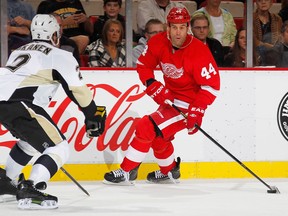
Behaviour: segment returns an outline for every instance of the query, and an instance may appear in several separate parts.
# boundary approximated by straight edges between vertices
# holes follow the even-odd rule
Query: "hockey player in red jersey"
[[[176,133],[186,128],[188,129],[188,134],[194,134],[198,130],[193,126],[196,124],[200,126],[207,107],[213,103],[220,88],[220,79],[217,66],[207,46],[190,34],[190,16],[186,8],[173,7],[169,12],[167,16],[167,32],[156,35],[148,41],[146,48],[140,56],[137,62],[137,71],[142,82],[146,87],[145,91],[159,106],[156,112],[152,113],[141,118],[136,127],[135,136],[130,145],[120,166],[121,168],[105,174],[103,182],[109,184],[131,184],[137,177],[138,168],[140,164],[144,159],[150,148],[152,149],[160,170],[149,173],[147,177],[147,181],[157,183],[177,182],[180,177],[180,157],[175,162],[174,151],[172,141]],[[164,84],[156,80],[153,73],[158,64],[163,74]],[[167,99],[171,101],[182,110],[182,112],[187,113],[187,121],[178,112],[165,102]]]

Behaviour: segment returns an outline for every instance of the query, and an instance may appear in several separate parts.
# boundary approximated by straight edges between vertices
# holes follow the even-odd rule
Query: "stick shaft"
[[[72,176],[62,167],[60,169],[75,183],[86,195],[90,196],[90,194],[78,183],[76,179]]]
[[[220,148],[232,158],[239,164],[247,171],[251,174],[261,182],[267,187],[272,190],[271,186],[269,185],[265,182],[257,175],[250,169],[245,165],[238,159],[232,154],[221,145],[214,139],[208,134],[200,127],[197,125],[194,126],[200,131],[209,139]]]
[[[238,159],[221,145],[206,132],[199,126],[196,123],[195,127],[200,131],[209,139],[226,153],[232,158],[239,164],[247,171],[251,174],[267,187],[271,190],[273,188],[264,181],[250,169],[245,165]],[[166,104],[167,103],[180,113],[183,117],[187,119],[187,115],[183,113],[180,109],[169,100],[166,100]]]

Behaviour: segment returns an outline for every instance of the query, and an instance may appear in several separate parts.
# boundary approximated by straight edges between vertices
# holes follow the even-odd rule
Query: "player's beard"
[[[177,38],[176,36],[172,37],[171,38],[171,42],[174,47],[181,48],[184,43],[186,39],[187,35],[185,37]]]

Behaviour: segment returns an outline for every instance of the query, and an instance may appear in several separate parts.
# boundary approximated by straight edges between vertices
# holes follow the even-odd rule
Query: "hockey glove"
[[[188,134],[191,135],[197,132],[198,130],[199,129],[195,128],[195,124],[196,124],[200,127],[202,123],[202,118],[204,115],[206,107],[207,106],[202,106],[202,107],[198,106],[190,105],[188,109],[187,124]]]
[[[146,88],[146,92],[157,104],[162,105],[166,105],[165,100],[167,99],[171,101],[175,100],[172,94],[169,89],[166,88],[162,83],[158,81],[154,81]]]
[[[96,111],[96,112],[93,117],[94,118],[89,119],[85,119],[86,130],[86,134],[88,138],[96,137],[100,136],[104,131],[105,130],[106,112],[106,107],[104,106],[97,106]]]

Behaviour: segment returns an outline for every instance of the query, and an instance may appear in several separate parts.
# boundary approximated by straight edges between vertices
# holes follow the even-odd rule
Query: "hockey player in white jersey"
[[[15,195],[18,202],[18,207],[22,209],[38,208],[37,209],[57,208],[58,199],[54,196],[37,191],[38,186],[46,183],[68,159],[69,155],[69,146],[65,137],[48,114],[43,108],[48,104],[59,86],[61,85],[70,99],[78,105],[85,117],[86,132],[89,137],[96,137],[102,134],[105,128],[106,112],[105,106],[99,106],[95,104],[92,94],[85,84],[82,81],[78,63],[70,52],[65,51],[58,48],[59,40],[61,36],[60,27],[53,15],[36,15],[33,19],[31,25],[31,30],[33,42],[23,46],[12,52],[4,68],[0,68],[0,123],[8,129],[12,135],[19,139],[10,152],[4,169],[0,169],[0,195],[7,194]],[[41,152],[40,156],[34,163],[28,180],[22,179],[16,184],[19,175],[35,154]]]

